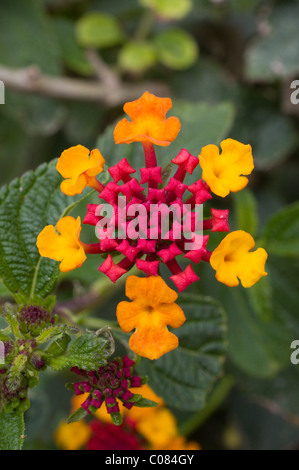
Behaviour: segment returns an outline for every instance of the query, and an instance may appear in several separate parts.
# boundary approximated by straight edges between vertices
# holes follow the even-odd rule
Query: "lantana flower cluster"
[[[134,387],[140,387],[144,382],[140,376],[133,375],[133,367],[136,363],[125,355],[123,358],[116,358],[108,362],[105,366],[101,366],[98,370],[92,371],[86,371],[74,366],[71,370],[85,379],[74,384],[74,390],[76,395],[88,394],[87,398],[81,405],[84,410],[89,414],[98,410],[105,403],[107,413],[120,416],[120,410],[118,402],[122,402],[123,406],[130,410],[135,405],[134,394],[128,389]],[[136,394],[136,401],[140,396]]]
[[[160,98],[146,92],[138,100],[125,104],[124,110],[131,120],[124,118],[115,126],[114,139],[116,144],[142,143],[146,165],[140,169],[140,178],[135,170],[125,158],[108,169],[112,180],[105,185],[96,178],[104,169],[104,159],[98,148],[91,151],[80,145],[64,151],[58,161],[57,169],[64,179],[61,185],[62,192],[72,196],[80,193],[89,185],[99,193],[99,204],[88,204],[86,216],[82,223],[96,226],[99,242],[88,245],[80,240],[81,220],[67,216],[58,221],[56,229],[52,226],[45,227],[38,237],[37,244],[40,254],[60,262],[60,269],[64,272],[80,267],[84,263],[87,254],[95,254],[104,258],[98,269],[114,283],[134,266],[146,277],[129,276],[126,283],[126,294],[133,302],[121,302],[117,309],[117,318],[124,332],[135,331],[130,340],[130,348],[139,355],[154,359],[177,347],[178,343],[176,336],[169,332],[167,327],[179,328],[185,321],[185,315],[176,303],[177,293],[167,285],[160,275],[160,267],[165,264],[170,272],[170,280],[179,293],[199,279],[193,268],[202,261],[210,263],[218,281],[232,287],[240,283],[245,287],[251,287],[265,274],[266,251],[262,248],[252,251],[256,243],[251,235],[241,230],[234,231],[227,234],[213,252],[208,249],[209,237],[215,232],[229,232],[228,218],[229,211],[212,208],[210,217],[201,221],[201,230],[197,231],[199,219],[197,209],[212,198],[212,194],[223,197],[243,189],[248,183],[248,176],[254,168],[251,146],[229,139],[222,141],[219,148],[213,144],[203,147],[199,156],[191,155],[185,147],[170,162],[175,169],[172,177],[158,165],[154,145],[166,147],[175,140],[182,125],[177,117],[165,117],[172,105],[170,98]],[[109,205],[112,216],[107,217],[101,212]],[[193,177],[192,185],[184,183],[187,173]],[[178,258],[187,261],[187,266],[183,268]],[[121,260],[115,263],[115,255],[121,256]],[[202,172],[201,178],[197,171],[200,165]],[[103,221],[106,225],[103,236]],[[136,207],[139,215],[136,220]],[[168,224],[165,232],[165,220]]]
[[[165,405],[162,399],[146,384],[139,389],[131,389],[134,393],[137,392],[142,394],[145,398],[159,404],[156,407],[144,408],[133,407],[129,413],[127,408],[123,407],[120,409],[123,419],[121,426],[115,427],[112,423],[111,414],[107,413],[107,409],[103,406],[96,412],[91,420],[86,419],[68,424],[62,420],[56,430],[54,437],[55,443],[57,447],[65,450],[78,450],[83,448],[87,450],[194,450],[200,450],[198,443],[193,441],[187,441],[185,437],[180,434],[177,421],[174,415]],[[82,405],[88,396],[87,392],[86,394],[73,397],[71,411],[74,412]]]

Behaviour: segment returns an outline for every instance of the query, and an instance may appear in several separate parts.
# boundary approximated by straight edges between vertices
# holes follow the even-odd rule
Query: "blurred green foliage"
[[[99,0],[13,0],[0,3],[0,80],[2,66],[18,69],[35,65],[46,76],[79,79],[88,87],[89,81],[100,83],[96,65],[90,57],[90,47],[104,66],[108,89],[111,77],[117,77],[119,88],[124,84],[163,83],[174,103],[172,113],[182,120],[182,132],[170,148],[157,151],[160,160],[164,165],[183,147],[196,154],[208,143],[218,144],[226,136],[252,145],[255,165],[248,189],[230,197],[229,202],[219,201],[219,207],[231,209],[231,228],[248,230],[269,253],[267,268],[269,275],[248,291],[241,287],[231,289],[216,282],[209,266],[198,266],[200,282],[188,289],[187,296],[210,295],[223,305],[228,318],[228,354],[225,371],[235,384],[232,392],[224,395],[208,420],[200,415],[194,422],[194,413],[176,412],[181,423],[192,423],[188,430],[207,448],[299,448],[299,406],[297,390],[299,367],[290,363],[290,343],[299,337],[299,300],[298,289],[299,267],[298,185],[299,165],[299,105],[290,105],[290,82],[299,77],[299,0]],[[98,145],[110,166],[125,155],[135,165],[139,159],[135,146],[115,146],[112,138],[113,124],[122,114],[122,105],[98,101],[71,100],[17,92],[6,83],[6,105],[0,105],[0,183],[4,184],[41,164],[59,156],[63,149],[80,143],[92,148]],[[39,389],[32,391],[32,408],[28,412],[28,448],[51,446],[51,433],[60,419],[68,415],[68,399],[60,379],[47,376],[41,382]],[[87,263],[70,275],[63,275],[56,291],[60,300],[84,294],[91,287],[97,291],[103,279],[96,272],[97,260]],[[115,320],[115,306],[121,297],[107,293],[93,311],[95,317],[101,307],[109,319]],[[49,166],[43,168],[50,179],[39,183],[40,195],[44,199],[43,186],[56,183]],[[28,217],[28,201],[21,199],[15,217]],[[42,209],[38,203],[33,211],[37,224],[44,225]],[[5,187],[0,196],[14,198],[19,196],[14,184],[9,190]],[[193,405],[202,400],[194,391],[201,388],[192,383]],[[31,180],[36,173],[31,173],[25,178],[30,198]],[[1,281],[0,292],[2,299],[10,295]],[[144,363],[147,374],[158,380],[153,370]],[[200,336],[208,330],[208,325],[198,326]],[[78,214],[84,215],[84,206],[78,205]],[[173,357],[167,366],[172,367],[176,361]],[[5,270],[3,261],[0,270],[2,277]],[[198,315],[189,305],[190,315]],[[12,237],[18,249],[23,247]],[[12,233],[8,225],[5,230]]]

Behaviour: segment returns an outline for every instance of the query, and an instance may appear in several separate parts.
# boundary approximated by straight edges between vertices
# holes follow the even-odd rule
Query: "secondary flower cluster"
[[[142,394],[145,398],[158,403],[158,406],[150,408],[140,408],[134,407],[128,412],[127,408],[122,408],[123,421],[122,425],[116,427],[112,424],[111,417],[103,407],[98,410],[91,421],[83,420],[69,424],[62,422],[59,425],[54,436],[57,447],[67,450],[77,450],[83,448],[87,450],[144,450],[148,449],[155,450],[199,450],[200,448],[196,442],[188,442],[179,432],[177,422],[174,416],[171,412],[164,404],[162,399],[156,395],[148,385],[143,385],[141,391]],[[76,410],[86,398],[86,395],[74,397],[72,401],[72,413]]]
[[[120,414],[120,409],[117,401],[120,400],[127,409],[131,409],[135,405],[134,394],[128,389],[132,387],[141,387],[142,383],[141,377],[132,375],[132,370],[135,362],[124,356],[124,358],[117,358],[111,361],[105,366],[100,367],[97,371],[85,371],[73,366],[71,370],[78,375],[83,376],[85,380],[74,384],[75,395],[81,395],[88,392],[86,400],[81,404],[82,408],[86,410],[88,414],[97,410],[105,403],[108,414]]]
[[[56,320],[55,316],[40,306],[34,305],[26,305],[17,312],[13,314],[8,310],[4,313],[4,317],[8,324],[11,331],[9,336],[6,335],[7,328],[0,333],[0,346],[3,345],[3,351],[0,352],[4,352],[4,361],[0,361],[0,409],[8,413],[14,412],[16,413],[25,411],[29,408],[30,404],[28,397],[28,389],[34,387],[38,382],[38,372],[46,368],[47,364],[46,355],[39,347],[39,337],[43,331],[47,330],[53,326]]]
[[[212,193],[224,197],[245,187],[248,182],[247,177],[254,167],[251,147],[229,138],[221,142],[221,153],[216,145],[205,145],[198,157],[183,149],[172,159],[170,168],[163,170],[157,163],[154,145],[165,147],[175,140],[180,129],[180,121],[175,117],[165,118],[172,105],[170,98],[159,98],[147,92],[138,100],[125,104],[124,110],[131,119],[124,118],[115,126],[114,139],[116,144],[142,142],[145,159],[145,167],[140,169],[140,181],[135,175],[136,171],[125,158],[108,169],[113,180],[104,185],[95,177],[103,171],[104,159],[97,148],[90,153],[85,147],[78,145],[63,152],[57,163],[57,169],[64,178],[60,188],[66,195],[80,194],[87,185],[99,192],[99,204],[88,204],[86,217],[82,223],[96,226],[99,242],[91,244],[83,243],[80,238],[81,220],[67,216],[58,221],[55,231],[54,225],[45,227],[38,237],[37,244],[40,254],[60,262],[60,269],[64,272],[80,267],[90,252],[105,258],[98,269],[114,282],[135,266],[148,277],[141,280],[135,278],[127,280],[127,296],[134,302],[120,304],[117,313],[118,320],[124,331],[136,330],[130,341],[131,348],[139,354],[154,359],[176,347],[178,343],[170,335],[167,325],[177,328],[185,321],[183,313],[175,303],[175,292],[168,288],[159,274],[160,266],[165,264],[171,273],[170,279],[180,293],[199,278],[190,263],[208,262],[216,272],[217,280],[229,286],[237,286],[240,280],[244,287],[250,287],[267,274],[264,269],[267,255],[263,247],[251,252],[255,244],[251,235],[241,230],[229,233],[212,253],[207,247],[210,232],[228,232],[228,210],[211,209],[211,217],[201,221],[202,225],[198,228],[199,216],[197,208],[212,198]],[[187,173],[195,177],[191,185],[184,183]],[[177,261],[178,256],[189,264],[183,269]],[[108,204],[112,211],[109,217],[102,215]],[[144,292],[143,299],[134,288],[134,282]],[[195,175],[199,164],[202,170],[202,179]],[[120,261],[115,262],[115,255],[123,256]],[[173,177],[168,177],[174,167]],[[161,288],[161,295],[155,294]],[[106,229],[103,236],[103,223]]]

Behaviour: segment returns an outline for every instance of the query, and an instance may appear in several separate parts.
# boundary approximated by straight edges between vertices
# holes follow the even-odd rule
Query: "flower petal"
[[[160,98],[145,91],[142,97],[135,101],[126,103],[123,110],[128,114],[132,121],[130,123],[125,117],[116,125],[114,133],[114,139],[117,144],[137,142],[150,142],[157,145],[164,146],[168,146],[171,142],[175,140],[180,130],[180,122],[178,118],[174,117],[166,118],[166,114],[172,106],[172,101],[168,98]]]
[[[225,237],[217,248],[213,252],[210,259],[211,265],[216,272],[216,277],[218,281],[232,287],[239,285],[239,278],[244,287],[250,287],[256,283],[261,277],[267,275],[264,268],[267,257],[267,252],[262,248],[258,248],[255,252],[249,251],[254,247],[255,243],[251,235],[241,230],[232,232]]]
[[[241,190],[247,185],[248,181],[246,177],[240,175],[247,175],[251,173],[254,167],[252,153],[252,149],[250,145],[245,145],[233,139],[225,139],[221,144],[222,153],[220,156],[218,147],[214,145],[208,145],[203,148],[199,157],[200,165],[202,169],[202,177],[209,186],[212,191],[219,196],[223,197],[227,196],[230,192],[236,192]]]

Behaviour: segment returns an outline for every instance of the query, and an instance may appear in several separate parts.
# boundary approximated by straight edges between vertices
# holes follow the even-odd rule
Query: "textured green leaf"
[[[19,450],[22,448],[25,429],[24,422],[23,414],[9,413],[2,412],[0,415],[0,450]]]
[[[10,185],[2,187],[0,191],[0,276],[7,287],[14,293],[20,293],[27,297],[39,296],[44,297],[52,291],[59,273],[58,263],[47,258],[41,258],[36,246],[36,240],[38,235],[46,225],[56,223],[69,206],[73,207],[83,196],[71,198],[63,194],[60,190],[61,177],[55,167],[55,162],[48,164],[42,164],[35,172],[31,171],[26,173],[19,179],[15,179]]]
[[[42,344],[46,342],[52,338],[58,335],[62,334],[62,333],[65,328],[64,326],[60,325],[54,325],[56,326],[51,326],[45,329],[35,338],[37,342],[38,343]]]
[[[169,406],[184,410],[200,410],[205,404],[207,396],[215,382],[222,372],[222,367],[226,350],[226,324],[224,312],[217,302],[209,298],[192,295],[181,295],[178,300],[187,318],[185,324],[174,332],[179,338],[179,347],[154,362],[143,358],[138,366],[142,373],[148,376],[150,385],[158,395],[162,397]]]
[[[299,256],[299,203],[297,202],[288,206],[272,217],[265,228],[262,238],[262,243],[266,250],[278,256]]]
[[[73,342],[65,354],[55,357],[50,360],[50,367],[55,370],[61,370],[67,367],[72,367],[76,366],[85,370],[95,370],[106,364],[109,353],[107,346],[107,341],[103,338],[91,333],[88,333],[81,336]]]
[[[20,332],[19,325],[18,321],[15,315],[14,315],[6,306],[3,311],[6,322],[8,323],[15,338],[18,339],[22,336]]]

